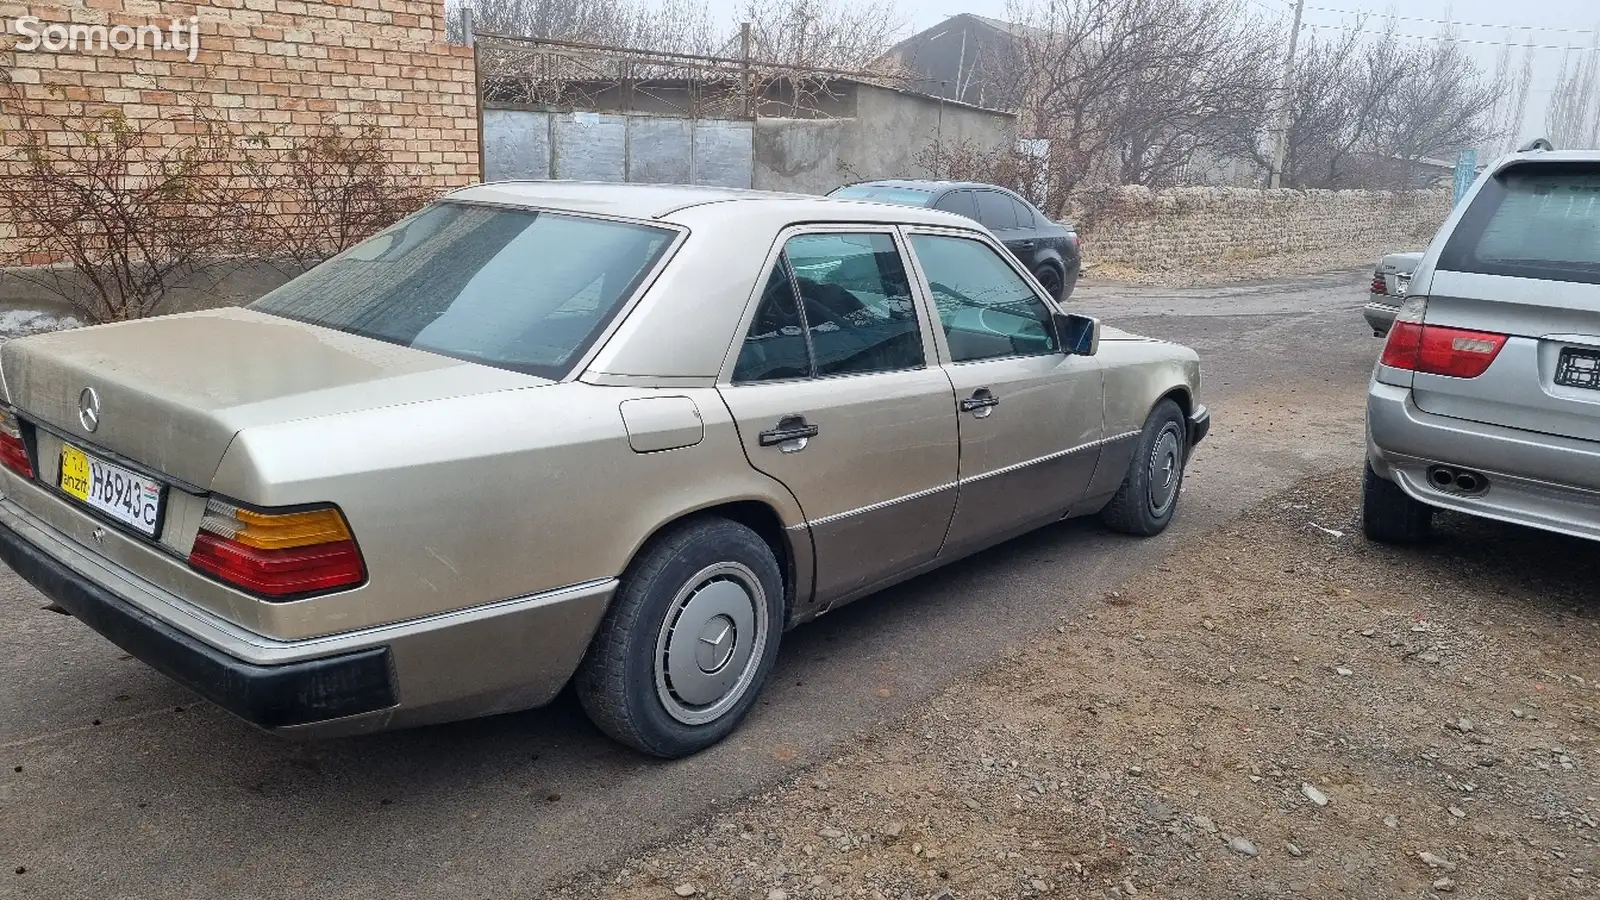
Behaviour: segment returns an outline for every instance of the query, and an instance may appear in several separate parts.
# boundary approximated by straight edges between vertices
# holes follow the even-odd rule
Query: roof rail
[[[1548,139],[1541,137],[1532,140],[1519,148],[1518,152],[1547,151],[1553,151],[1553,146]]]

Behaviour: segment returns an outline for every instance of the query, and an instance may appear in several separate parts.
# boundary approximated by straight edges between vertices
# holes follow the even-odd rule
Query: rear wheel
[[[1034,273],[1037,280],[1051,298],[1058,301],[1062,299],[1064,280],[1061,271],[1054,266],[1047,263],[1039,267]]]
[[[1154,536],[1164,531],[1173,517],[1181,492],[1184,465],[1187,455],[1187,423],[1181,408],[1171,400],[1162,400],[1152,411],[1139,438],[1125,478],[1117,493],[1100,515],[1110,529],[1140,536]]]
[[[646,753],[669,758],[689,755],[716,743],[732,731],[750,709],[773,668],[783,627],[783,582],[775,555],[759,535],[739,523],[707,516],[687,522],[656,540],[631,564],[575,678],[576,692],[589,718],[610,737]]]
[[[1363,531],[1367,538],[1376,542],[1401,544],[1419,542],[1431,533],[1433,507],[1412,498],[1394,483],[1377,475],[1369,463],[1364,468],[1362,514]]]

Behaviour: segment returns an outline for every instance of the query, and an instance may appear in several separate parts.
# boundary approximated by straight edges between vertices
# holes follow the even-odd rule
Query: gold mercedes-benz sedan
[[[279,734],[322,738],[539,707],[570,683],[598,727],[622,742],[660,757],[688,755],[728,735],[756,701],[787,629],[889,585],[1053,521],[1096,513],[1113,529],[1153,536],[1174,516],[1188,455],[1209,427],[1193,350],[1117,331],[1061,310],[986,230],[957,214],[872,203],[712,189],[556,183],[497,183],[460,190],[249,305],[16,339],[0,348],[0,557],[63,609],[142,660],[237,715]]]

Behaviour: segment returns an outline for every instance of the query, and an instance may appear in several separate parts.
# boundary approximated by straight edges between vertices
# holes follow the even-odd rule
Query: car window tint
[[[913,235],[911,245],[927,279],[950,348],[952,361],[958,362],[1019,355],[1041,355],[1056,352],[1057,346],[1048,309],[1024,279],[993,249],[977,240],[929,235]]]
[[[840,375],[913,368],[924,364],[922,341],[905,267],[893,238],[888,234],[865,233],[861,234],[818,234],[797,236],[786,242],[784,254],[792,266],[814,357],[816,375]]]
[[[785,260],[780,257],[766,283],[753,320],[736,361],[733,379],[737,382],[749,382],[803,378],[811,375],[811,361],[803,324]]]
[[[940,199],[934,206],[938,209],[961,215],[970,219],[977,219],[977,212],[972,191],[952,191]]]
[[[977,191],[976,195],[978,208],[978,218],[981,223],[992,231],[1014,229],[1017,225],[1016,212],[1009,197],[996,191]]]
[[[1017,227],[1021,228],[1030,229],[1036,227],[1035,217],[1031,209],[1025,204],[1016,198],[1010,198],[1016,215],[1017,223]]]
[[[1443,270],[1600,284],[1600,170],[1595,167],[1528,165],[1514,168],[1486,182],[1447,243],[1437,266]]]
[[[257,311],[456,358],[557,379],[565,377],[669,246],[674,232],[657,227],[543,212],[459,203],[440,203],[429,207],[266,294],[249,307]]]

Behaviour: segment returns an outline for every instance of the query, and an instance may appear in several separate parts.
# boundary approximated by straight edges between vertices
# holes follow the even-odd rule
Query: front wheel
[[[1117,493],[1101,514],[1103,523],[1113,530],[1141,536],[1154,536],[1165,530],[1174,515],[1181,491],[1187,452],[1187,434],[1186,419],[1180,407],[1172,400],[1163,400],[1152,410],[1140,435],[1126,476]]]
[[[775,662],[783,626],[783,579],[772,549],[751,529],[727,519],[707,517],[687,522],[651,543],[632,563],[574,678],[577,695],[588,716],[605,734],[640,751],[667,758],[687,756],[716,743],[733,731],[754,703]]]

